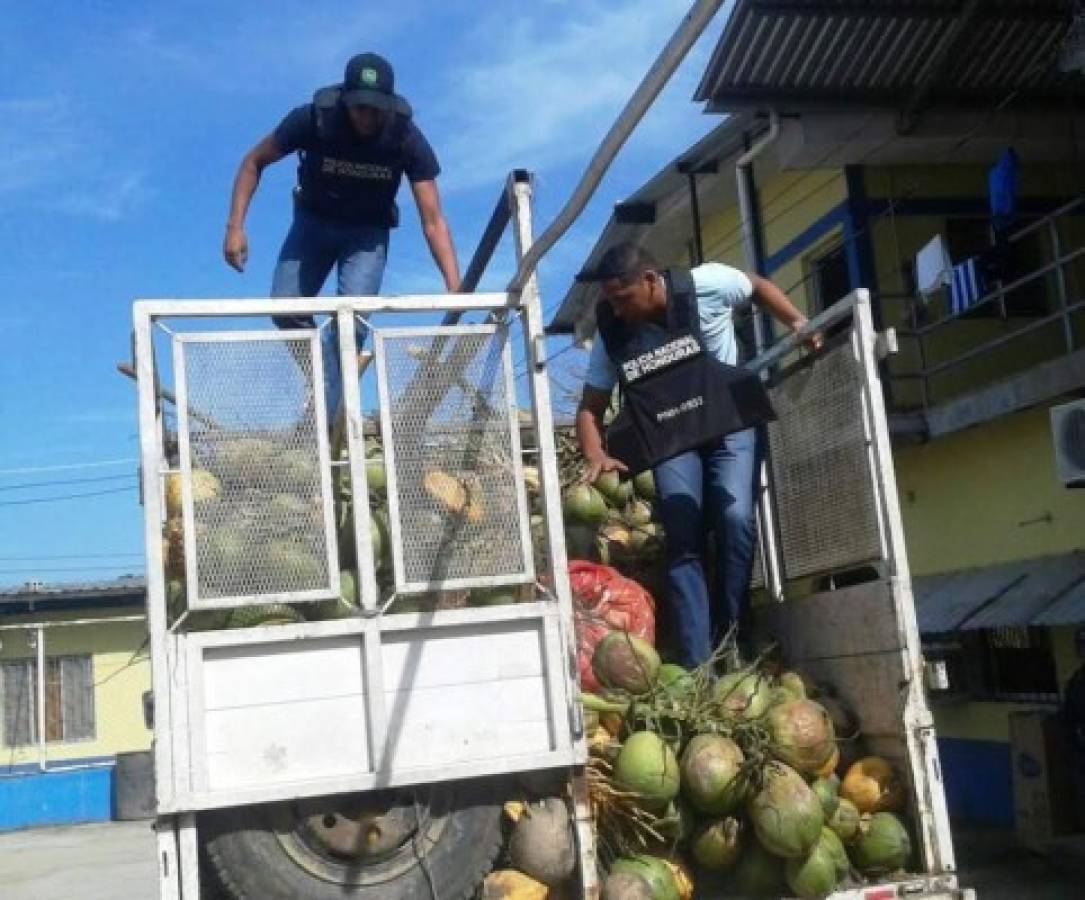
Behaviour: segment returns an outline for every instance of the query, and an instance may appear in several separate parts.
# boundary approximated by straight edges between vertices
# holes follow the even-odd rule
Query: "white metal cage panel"
[[[534,576],[528,509],[523,479],[519,427],[507,328],[498,326],[378,330],[375,345],[388,485],[393,562],[397,591],[412,592],[531,581]]]
[[[175,337],[175,376],[177,381],[179,441],[184,499],[186,577],[190,608],[234,605],[259,599],[306,600],[338,595],[339,583],[320,352],[316,331],[272,332],[186,334]]]
[[[864,374],[851,341],[818,358],[812,365],[795,369],[769,391],[778,418],[769,427],[770,461],[784,570],[788,579],[833,571],[880,559],[883,554],[877,490],[870,468],[863,383]]]

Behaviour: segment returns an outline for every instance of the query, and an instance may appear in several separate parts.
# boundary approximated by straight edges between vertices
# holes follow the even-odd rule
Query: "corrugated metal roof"
[[[920,632],[928,634],[1016,626],[1066,624],[1085,622],[1085,551],[914,578],[913,586]]]
[[[118,578],[92,582],[47,583],[39,584],[30,583],[6,588],[0,588],[0,603],[33,600],[53,600],[91,598],[115,595],[134,595],[143,593],[146,589],[145,579],[141,576],[123,576]]]
[[[779,112],[828,105],[838,108],[850,104],[897,106],[907,104],[918,86],[922,86],[927,106],[990,102],[1012,91],[1034,98],[1065,97],[1079,87],[1082,79],[1059,72],[1055,59],[1072,17],[1072,0],[981,0],[977,3],[949,0],[738,0],[694,97],[714,112],[775,106]]]

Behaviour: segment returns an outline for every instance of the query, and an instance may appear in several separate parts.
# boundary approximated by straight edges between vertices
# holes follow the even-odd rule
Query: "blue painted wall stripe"
[[[842,202],[815,221],[778,251],[766,257],[765,264],[766,271],[771,274],[807,250],[837,227],[845,226],[848,216],[847,202]]]
[[[113,796],[113,769],[112,766],[63,772],[51,772],[0,778],[0,832],[35,827],[107,821],[112,818]]]
[[[1012,828],[1015,820],[1013,790],[1012,757],[1010,745],[1002,742],[978,740],[938,738],[945,791],[950,815],[954,820]]]

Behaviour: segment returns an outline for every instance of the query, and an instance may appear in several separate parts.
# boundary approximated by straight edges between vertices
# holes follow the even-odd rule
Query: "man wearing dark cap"
[[[265,137],[245,155],[235,179],[223,250],[226,263],[242,272],[249,250],[243,222],[264,168],[297,151],[299,157],[298,184],[294,192],[294,221],[279,254],[271,290],[272,297],[316,296],[333,266],[337,266],[339,295],[376,295],[379,291],[386,260],[390,230],[398,225],[399,215],[395,200],[402,177],[406,174],[419,212],[424,235],[449,293],[460,289],[460,276],[451,235],[442,211],[435,179],[441,170],[433,150],[413,120],[410,104],[394,92],[394,74],[389,62],[373,52],[354,56],[346,66],[343,83],[318,90],[311,102],[293,109],[270,135]],[[280,327],[311,327],[310,317],[282,317],[275,320]]]

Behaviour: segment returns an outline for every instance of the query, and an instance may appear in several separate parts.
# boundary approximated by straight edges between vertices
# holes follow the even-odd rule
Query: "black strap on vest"
[[[669,335],[692,335],[703,347],[695,285],[691,272],[687,269],[666,269],[663,274],[667,292],[665,329]],[[601,300],[596,306],[596,319],[598,330],[608,356],[621,372],[621,366],[632,354],[631,344],[637,331],[636,327],[617,317],[607,300]]]

